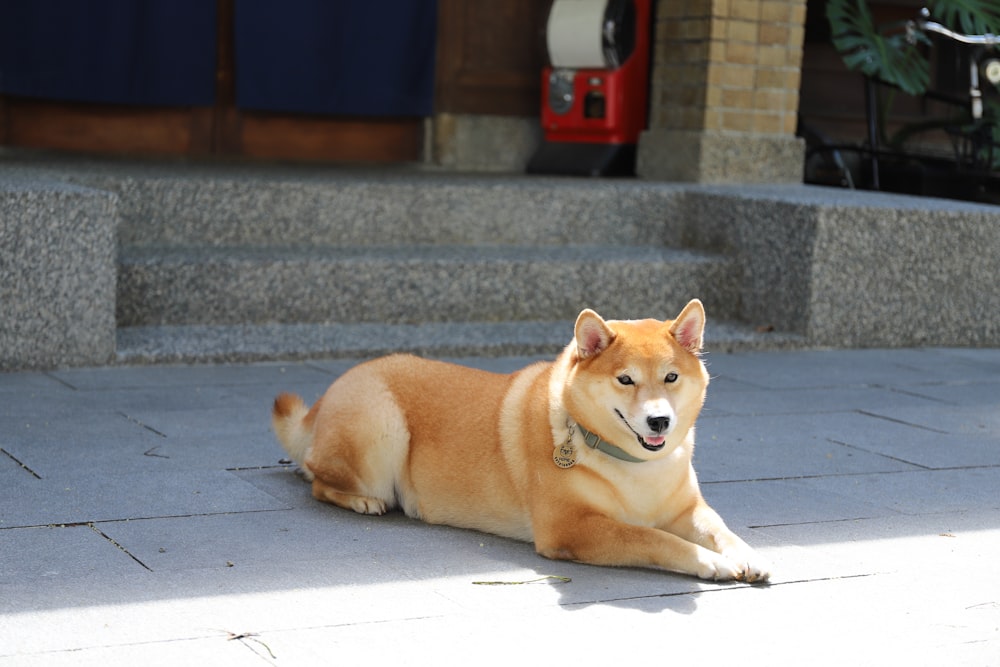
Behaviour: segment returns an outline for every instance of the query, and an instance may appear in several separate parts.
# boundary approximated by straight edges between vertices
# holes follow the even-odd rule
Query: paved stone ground
[[[771,585],[714,584],[665,573],[546,561],[525,544],[473,532],[425,525],[398,515],[365,517],[318,503],[289,467],[278,464],[282,454],[269,431],[268,408],[275,392],[291,388],[312,399],[350,364],[342,361],[216,366],[123,367],[0,375],[0,664],[279,664],[439,664],[560,661],[588,664],[642,660],[686,663],[1000,665],[1000,350],[895,350],[762,352],[707,355],[713,381],[700,427],[696,461],[706,497],[739,533],[773,560],[776,573]],[[465,359],[465,363],[495,370],[516,369],[526,359]]]

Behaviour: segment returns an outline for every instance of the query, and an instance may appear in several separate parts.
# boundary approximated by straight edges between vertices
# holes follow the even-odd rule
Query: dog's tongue
[[[665,436],[645,436],[644,439],[647,444],[653,446],[658,446],[663,444],[665,440]]]

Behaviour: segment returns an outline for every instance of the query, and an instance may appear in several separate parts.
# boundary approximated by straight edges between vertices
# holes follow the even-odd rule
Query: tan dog
[[[282,445],[305,470],[316,498],[362,513],[381,514],[398,505],[407,515],[429,522],[475,529],[534,543],[542,556],[602,565],[655,567],[711,579],[768,580],[768,567],[704,502],[691,464],[695,422],[704,400],[709,377],[700,359],[705,319],[701,301],[691,300],[675,321],[606,321],[589,309],[576,319],[575,338],[553,363],[538,363],[507,376],[404,355],[389,356],[358,365],[339,378],[310,410],[297,395],[280,394],[273,405],[273,426]]]

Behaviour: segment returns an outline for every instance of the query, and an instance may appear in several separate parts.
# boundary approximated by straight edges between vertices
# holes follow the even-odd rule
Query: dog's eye
[[[627,374],[622,374],[616,378],[619,383],[623,385],[633,385],[634,383],[631,377]]]
[[[665,377],[665,382],[667,383],[671,383],[675,382],[678,378],[678,374],[674,372],[669,372]]]

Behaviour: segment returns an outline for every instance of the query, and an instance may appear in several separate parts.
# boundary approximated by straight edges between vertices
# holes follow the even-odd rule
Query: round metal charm
[[[553,462],[559,467],[565,469],[573,467],[577,462],[577,455],[575,446],[571,442],[566,442],[555,449],[553,455]]]

